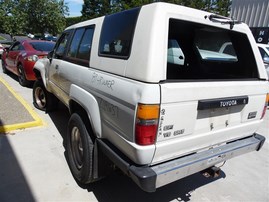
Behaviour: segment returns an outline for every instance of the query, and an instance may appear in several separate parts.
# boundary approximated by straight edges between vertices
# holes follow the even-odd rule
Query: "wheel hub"
[[[71,146],[72,154],[74,161],[75,164],[78,169],[82,169],[81,168],[83,164],[83,149],[81,137],[80,132],[77,126],[72,129],[71,136]]]

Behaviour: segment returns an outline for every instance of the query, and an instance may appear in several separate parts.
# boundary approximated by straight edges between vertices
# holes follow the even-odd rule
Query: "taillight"
[[[269,105],[269,94],[267,94],[265,102],[265,104],[262,114],[261,119],[263,119],[265,115],[267,108]]]
[[[150,145],[155,143],[158,126],[159,116],[159,109],[160,109],[159,105],[153,105],[139,104],[137,108],[136,120],[135,133],[135,142],[140,145]]]
[[[35,62],[40,58],[36,55],[30,55],[32,56],[27,56],[25,59],[29,61]]]

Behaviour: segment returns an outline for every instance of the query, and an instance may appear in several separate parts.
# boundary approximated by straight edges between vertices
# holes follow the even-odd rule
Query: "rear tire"
[[[56,109],[58,105],[58,99],[52,94],[46,90],[42,81],[40,80],[36,80],[33,87],[33,103],[36,108],[40,110],[48,112]]]
[[[93,153],[94,147],[93,142],[91,138],[81,117],[76,113],[71,115],[68,125],[68,131],[66,139],[67,159],[70,169],[74,177],[78,182],[78,183],[85,184],[93,182]]]
[[[6,69],[6,65],[4,60],[2,58],[2,69],[3,73],[8,74],[8,70]]]
[[[17,68],[18,68],[18,78],[20,85],[25,87],[30,85],[30,81],[27,80],[25,74],[24,68],[23,68],[22,64],[19,64]]]

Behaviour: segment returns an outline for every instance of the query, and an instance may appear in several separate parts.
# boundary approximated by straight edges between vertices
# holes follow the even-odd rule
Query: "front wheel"
[[[57,108],[58,102],[57,98],[52,94],[46,90],[42,81],[40,80],[36,80],[33,87],[33,103],[36,108],[43,111],[47,111],[46,112],[55,110]]]
[[[85,184],[93,182],[93,152],[94,146],[91,138],[81,117],[76,113],[71,115],[68,125],[68,133],[66,138],[67,159],[70,169],[75,179],[80,183]]]

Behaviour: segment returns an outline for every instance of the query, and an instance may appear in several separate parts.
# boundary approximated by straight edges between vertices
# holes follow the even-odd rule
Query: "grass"
[[[0,35],[0,40],[7,40],[1,36]]]

